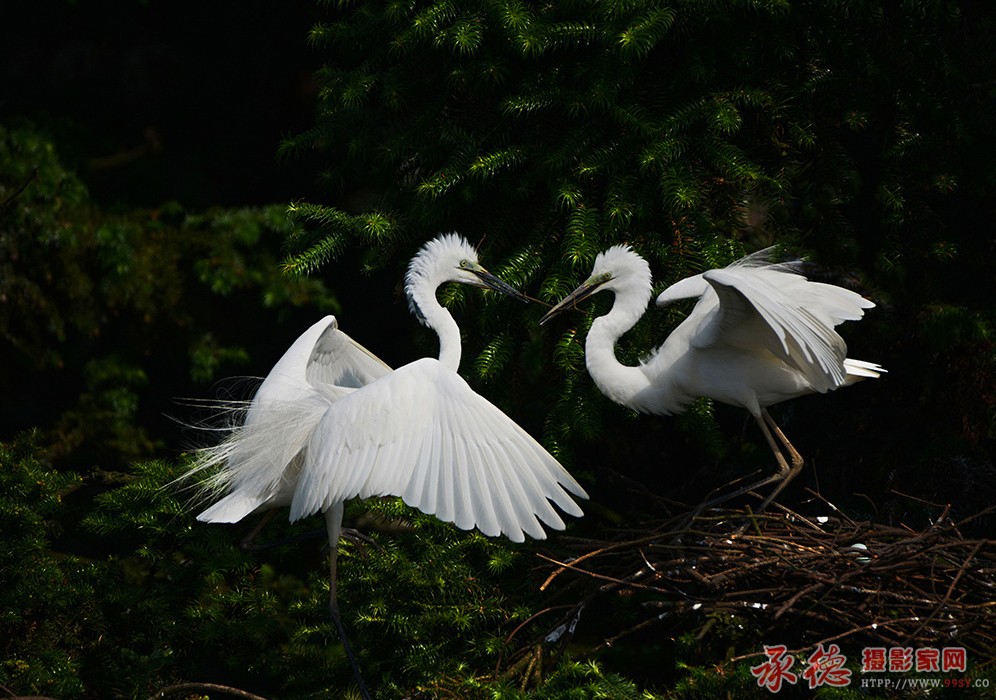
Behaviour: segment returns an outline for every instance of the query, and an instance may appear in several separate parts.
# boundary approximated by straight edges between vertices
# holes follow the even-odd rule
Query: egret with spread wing
[[[800,263],[770,263],[766,249],[723,268],[710,270],[675,283],[657,297],[659,307],[687,297],[699,299],[690,314],[666,339],[663,344],[637,366],[625,366],[615,358],[615,342],[641,318],[653,293],[649,264],[628,246],[617,244],[597,256],[591,276],[541,318],[541,324],[597,292],[609,290],[616,295],[610,312],[593,320],[585,342],[586,367],[601,392],[614,401],[640,412],[668,415],[680,413],[700,396],[747,409],[755,418],[779,465],[777,473],[726,498],[779,481],[760,509],[766,507],[802,468],[803,458],[770,416],[767,406],[814,392],[824,393],[885,372],[878,364],[846,358],[846,344],[834,329],[843,321],[860,319],[874,304],[853,292],[834,285],[810,281],[799,273]]]
[[[459,527],[522,542],[526,534],[542,540],[546,535],[541,523],[559,530],[566,526],[554,506],[573,516],[583,515],[570,494],[587,499],[584,489],[534,438],[473,389],[457,374],[461,353],[460,332],[455,320],[436,298],[436,288],[450,281],[485,288],[523,299],[521,294],[482,268],[475,251],[461,236],[448,233],[429,242],[412,259],[405,278],[405,291],[412,312],[439,336],[439,359],[424,358],[393,370],[338,329],[335,318],[327,317],[307,330],[274,366],[248,407],[244,423],[223,442],[204,451],[196,469],[214,467],[218,470],[207,481],[209,492],[226,494],[197,518],[209,522],[236,522],[251,513],[289,504],[291,522],[318,512],[324,512],[330,545],[330,609],[364,696],[366,691],[342,629],[336,596],[336,556],[345,500],[378,496],[399,496],[408,504]]]

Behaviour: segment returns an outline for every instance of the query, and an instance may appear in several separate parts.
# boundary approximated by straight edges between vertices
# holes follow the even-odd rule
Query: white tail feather
[[[883,374],[888,372],[880,364],[847,358],[842,362],[846,373],[845,386],[867,378],[878,378]]]

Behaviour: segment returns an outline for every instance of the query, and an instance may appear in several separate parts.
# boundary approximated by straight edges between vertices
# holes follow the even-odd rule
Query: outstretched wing
[[[221,469],[208,480],[207,489],[228,495],[197,516],[199,520],[211,522],[236,522],[255,510],[289,504],[301,464],[299,456],[328,407],[357,388],[391,372],[391,368],[339,330],[335,318],[330,315],[315,323],[298,338],[277,362],[261,384],[249,405],[244,421],[221,443],[200,453],[196,470],[217,466]]]
[[[691,342],[694,347],[707,348],[723,344],[749,351],[766,349],[802,373],[816,391],[822,392],[844,385],[846,373],[843,363],[846,355],[846,343],[833,328],[844,321],[861,319],[865,309],[873,307],[874,303],[849,290],[837,286],[809,281],[787,265],[770,265],[762,267],[735,266],[707,271],[701,275],[710,287],[691,314],[700,318],[700,324]]]
[[[696,298],[700,297],[709,289],[709,285],[705,280],[701,273],[680,280],[671,285],[658,295],[656,299],[656,304],[663,307],[681,299]]]
[[[546,536],[539,521],[559,530],[565,525],[550,501],[565,512],[579,517],[583,513],[567,492],[586,499],[585,491],[545,449],[494,405],[473,391],[461,377],[431,358],[424,358],[396,370],[329,406],[312,437],[291,506],[292,521],[353,497],[400,496],[406,503],[463,529],[477,528],[487,535],[503,534],[514,541],[524,541],[524,533],[540,540]]]

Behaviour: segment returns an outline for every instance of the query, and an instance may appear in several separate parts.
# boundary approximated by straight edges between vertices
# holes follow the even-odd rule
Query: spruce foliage
[[[210,681],[285,698],[323,698],[350,687],[352,676],[327,613],[327,546],[296,543],[250,555],[236,546],[246,527],[209,527],[194,521],[184,494],[163,487],[190,466],[184,460],[139,462],[123,486],[101,493],[83,515],[67,505],[83,485],[81,477],[52,470],[38,459],[37,435],[26,434],[0,448],[0,523],[5,534],[0,569],[0,608],[6,633],[0,646],[0,685],[65,699],[95,697],[149,697],[173,681]],[[506,649],[505,637],[532,614],[530,600],[538,583],[521,571],[528,566],[526,552],[475,532],[465,533],[389,499],[353,505],[348,519],[364,518],[371,542],[342,545],[340,589],[346,619],[366,673],[384,697],[404,697],[414,690],[433,696],[522,698],[513,681],[497,682],[490,674]],[[560,697],[567,689],[578,697],[640,697],[634,685],[593,665],[567,665],[543,681],[542,697]],[[264,532],[275,538],[307,532],[307,524],[290,527],[279,518]],[[87,542],[99,542],[102,554],[87,550]]]
[[[95,463],[106,469],[120,468],[163,447],[164,428],[149,432],[149,415],[176,414],[176,399],[203,394],[212,382],[245,370],[250,354],[243,329],[265,319],[271,326],[304,305],[319,312],[336,309],[337,301],[323,282],[313,279],[287,280],[278,273],[282,241],[296,230],[282,206],[192,212],[172,201],[154,210],[107,212],[93,204],[80,178],[63,164],[49,136],[29,123],[0,124],[0,301],[0,361],[7,370],[0,375],[0,389],[6,397],[1,414],[7,436],[18,427],[43,426],[50,456],[61,463],[92,460],[78,469],[87,470]],[[62,403],[52,400],[51,391],[79,392]]]

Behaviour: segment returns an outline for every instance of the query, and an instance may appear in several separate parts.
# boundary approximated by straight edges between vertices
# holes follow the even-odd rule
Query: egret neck
[[[585,348],[585,358],[588,371],[601,392],[614,401],[627,406],[631,405],[632,399],[650,387],[650,380],[641,367],[621,364],[615,354],[615,344],[620,337],[633,327],[644,311],[649,301],[649,293],[638,299],[631,295],[626,296],[616,293],[612,309],[609,313],[594,320],[587,336]]]
[[[454,372],[458,371],[462,352],[461,336],[458,325],[450,312],[442,306],[436,297],[437,284],[430,284],[430,280],[424,276],[417,276],[409,279],[406,288],[410,306],[422,322],[437,333],[439,340],[439,362]]]

